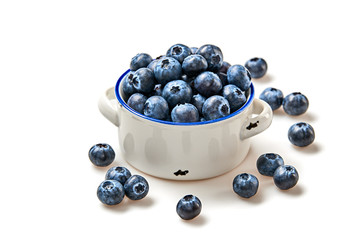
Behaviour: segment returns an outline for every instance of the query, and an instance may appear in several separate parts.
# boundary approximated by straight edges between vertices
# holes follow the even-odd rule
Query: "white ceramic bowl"
[[[162,178],[180,180],[188,180],[203,179],[218,176],[231,170],[243,161],[247,154],[250,146],[249,138],[263,131],[270,126],[272,119],[272,110],[266,102],[254,98],[254,88],[252,84],[247,93],[247,101],[244,106],[235,112],[223,118],[205,122],[187,123],[174,123],[150,118],[139,113],[130,108],[122,98],[123,94],[121,90],[122,80],[129,70],[120,77],[115,86],[107,90],[99,99],[99,108],[102,114],[118,128],[118,133],[121,157],[134,167],[148,174]]]

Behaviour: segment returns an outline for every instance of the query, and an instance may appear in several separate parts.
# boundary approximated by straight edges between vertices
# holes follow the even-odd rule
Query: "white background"
[[[358,99],[359,65],[359,10],[354,1],[254,1],[83,1],[13,1],[0,2],[0,93],[1,115],[0,121],[1,161],[0,173],[1,193],[0,201],[1,239],[136,239],[142,237],[168,239],[231,237],[238,239],[303,239],[307,237],[324,239],[329,238],[358,239],[359,191],[359,103]],[[119,153],[116,128],[101,115],[97,108],[98,97],[108,88],[115,85],[116,80],[129,66],[130,59],[139,52],[145,52],[155,57],[164,53],[174,43],[182,43],[192,47],[210,43],[217,45],[222,49],[225,60],[233,64],[243,64],[251,57],[263,57],[269,64],[268,75],[262,79],[253,80],[257,97],[265,87],[278,87],[286,95],[295,91],[303,92],[311,102],[307,114],[296,117],[287,116],[282,109],[275,112],[273,122],[269,129],[252,139],[251,150],[243,163],[231,172],[216,178],[201,181],[181,182],[164,180],[145,175],[130,166],[118,156],[112,166],[126,166],[135,174],[143,174],[148,179],[150,190],[148,197],[138,202],[126,200],[116,207],[105,207],[96,198],[96,188],[103,179],[107,168],[96,168],[90,162],[87,155],[90,147],[99,142],[108,142]],[[259,175],[255,167],[256,157],[267,152],[279,153],[285,161],[298,169],[300,177],[297,187],[283,192],[275,187],[271,178]],[[298,121],[307,121],[315,128],[316,138],[314,144],[305,148],[294,148],[287,139],[287,129]],[[259,192],[253,198],[246,200],[234,195],[231,185],[233,178],[242,171],[257,175],[260,182]],[[202,215],[192,221],[183,221],[176,215],[175,208],[178,199],[189,193],[197,195],[203,203]]]

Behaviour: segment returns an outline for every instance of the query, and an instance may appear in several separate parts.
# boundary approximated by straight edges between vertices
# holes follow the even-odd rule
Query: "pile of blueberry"
[[[261,77],[266,73],[267,67],[266,62],[260,58],[253,58],[246,62],[245,67],[241,65],[231,65],[227,62],[223,61],[223,54],[219,47],[209,44],[204,45],[199,48],[190,48],[183,44],[175,44],[168,49],[165,56],[161,56],[153,60],[149,54],[144,53],[140,53],[133,57],[130,64],[130,72],[124,77],[122,85],[122,91],[124,99],[131,108],[140,113],[152,118],[168,121],[177,122],[195,122],[212,120],[224,117],[234,112],[242,107],[247,100],[247,91],[250,87],[252,75],[255,79]]]

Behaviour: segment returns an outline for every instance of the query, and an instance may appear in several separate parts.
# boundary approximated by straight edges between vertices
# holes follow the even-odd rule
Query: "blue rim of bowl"
[[[205,121],[201,122],[181,123],[173,122],[162,120],[157,119],[145,116],[146,115],[141,114],[134,110],[126,104],[126,102],[121,98],[119,88],[122,80],[130,71],[130,69],[129,69],[123,73],[119,78],[115,86],[115,93],[116,97],[120,104],[126,108],[129,112],[142,118],[153,122],[170,125],[186,126],[203,125],[207,124],[216,123],[230,118],[240,113],[249,106],[252,102],[254,98],[254,88],[253,83],[251,83],[250,88],[250,94],[248,99],[244,105],[241,108],[234,112],[224,117],[213,120]]]

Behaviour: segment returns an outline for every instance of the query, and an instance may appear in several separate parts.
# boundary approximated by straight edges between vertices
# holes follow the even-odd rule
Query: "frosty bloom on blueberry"
[[[191,53],[191,49],[187,46],[183,44],[176,44],[172,46],[168,49],[168,50],[166,54],[167,57],[171,57],[176,59],[179,63],[182,63],[186,57],[190,55]]]
[[[179,216],[180,217],[185,220],[190,220],[198,216],[200,213],[202,209],[202,204],[199,198],[193,195],[186,195],[178,201],[176,208],[176,211]]]
[[[283,94],[281,90],[272,87],[268,87],[270,88],[266,88],[260,95],[259,98],[269,104],[273,111],[281,107],[281,106],[283,102]]]
[[[156,80],[160,83],[164,85],[169,82],[173,80],[177,80],[181,78],[182,73],[182,69],[181,64],[175,59],[170,57],[166,57],[161,59],[157,62],[157,63],[154,69],[154,73]]]
[[[222,52],[219,47],[209,44],[207,44],[202,46],[197,50],[196,54],[202,55],[206,60],[208,64],[208,70],[213,72],[217,72],[221,67],[223,62],[223,56]]]
[[[88,154],[90,160],[93,164],[97,166],[104,167],[109,165],[114,161],[115,157],[115,153],[113,149],[109,144],[104,143],[100,143],[91,147]]]
[[[189,103],[191,100],[192,94],[192,90],[190,86],[185,82],[181,80],[175,80],[166,84],[162,91],[162,96],[168,103],[170,107],[171,108],[175,107],[177,104],[182,103]]]
[[[249,198],[253,196],[257,193],[259,182],[257,178],[254,175],[246,173],[243,173],[236,176],[233,181],[233,189],[235,193],[244,198]]]
[[[315,132],[313,128],[310,124],[304,122],[300,122],[295,124],[294,124],[289,128],[288,133],[288,138],[291,143],[299,147],[304,147],[309,145],[314,142],[315,136]]]
[[[125,195],[125,193],[124,188],[121,183],[115,180],[105,180],[98,186],[97,193],[98,198],[103,204],[108,205],[115,205],[120,203],[123,199]]]
[[[286,113],[290,115],[294,115],[295,116],[300,115],[306,112],[308,108],[309,104],[309,102],[306,96],[299,92],[295,92],[286,96],[283,101],[283,108]]]
[[[152,57],[148,54],[144,53],[140,53],[133,57],[130,64],[130,70],[135,71],[139,69],[140,68],[147,67],[152,60]]]
[[[260,58],[254,57],[256,58],[252,58],[245,63],[245,67],[248,69],[251,74],[252,77],[255,78],[260,78],[264,76],[267,71],[267,65],[266,61],[262,58]]]
[[[251,83],[251,76],[248,70],[244,67],[240,65],[233,65],[228,69],[227,73],[227,77],[229,84],[233,84],[240,88],[242,91],[246,91],[250,87]]]

